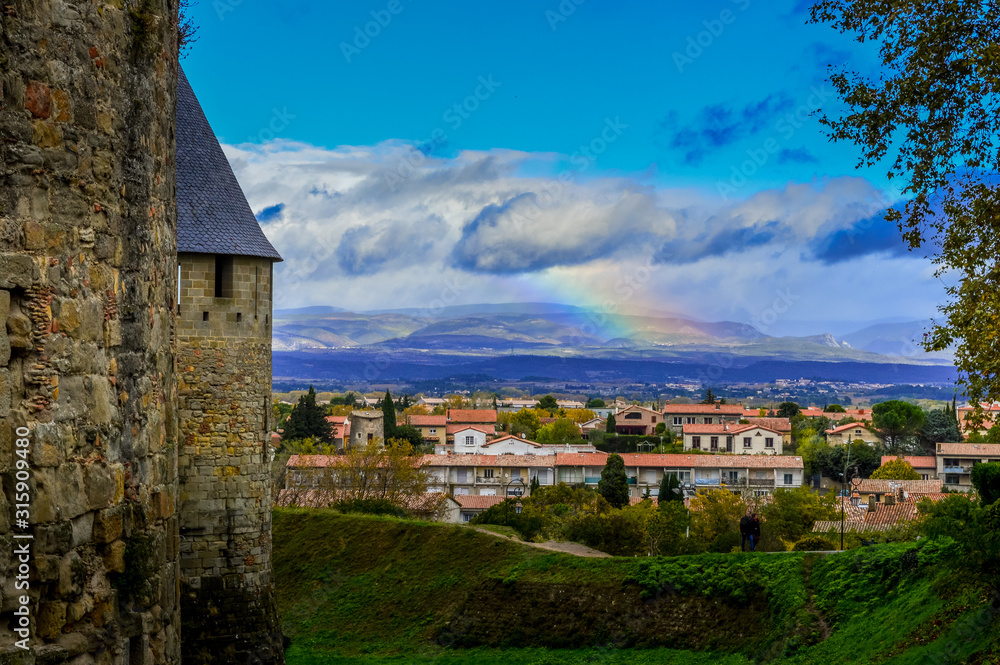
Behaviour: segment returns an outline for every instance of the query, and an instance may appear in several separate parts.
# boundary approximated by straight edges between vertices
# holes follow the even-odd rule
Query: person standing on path
[[[751,511],[748,509],[745,515],[740,519],[739,526],[741,537],[741,551],[746,551],[747,542],[750,541],[752,552],[753,546],[752,536],[753,530],[753,524],[751,516]]]
[[[754,512],[751,517],[752,524],[751,525],[751,551],[754,551],[761,538],[761,525],[759,516]]]

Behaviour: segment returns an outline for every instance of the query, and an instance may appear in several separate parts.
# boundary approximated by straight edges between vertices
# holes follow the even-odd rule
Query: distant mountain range
[[[798,337],[772,337],[749,324],[729,321],[707,322],[675,313],[639,310],[613,315],[582,307],[543,303],[505,303],[446,307],[430,311],[412,308],[355,313],[334,307],[313,307],[274,311],[273,344],[276,352],[328,349],[358,349],[450,353],[475,356],[494,356],[504,354],[552,355],[603,358],[646,356],[670,359],[703,358],[712,353],[803,361],[843,361],[881,363],[951,364],[948,354],[924,354],[916,344],[928,324],[917,322],[872,325],[837,339],[827,333]]]

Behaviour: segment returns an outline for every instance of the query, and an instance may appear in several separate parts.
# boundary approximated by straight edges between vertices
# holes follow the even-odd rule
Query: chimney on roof
[[[871,495],[868,500],[867,509],[867,513],[874,513],[877,509],[877,503]]]

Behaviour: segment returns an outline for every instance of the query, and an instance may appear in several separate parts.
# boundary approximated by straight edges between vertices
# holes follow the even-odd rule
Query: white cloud
[[[276,270],[276,307],[328,304],[357,310],[484,302],[544,300],[586,305],[635,306],[689,313],[707,319],[752,320],[772,302],[776,291],[792,287],[801,296],[795,307],[795,319],[922,317],[931,315],[942,291],[921,258],[867,253],[865,246],[851,247],[855,255],[832,265],[814,258],[814,246],[837,236],[869,221],[887,203],[865,179],[846,177],[795,184],[751,194],[739,201],[723,201],[708,192],[667,187],[643,177],[599,176],[552,172],[560,157],[504,150],[465,152],[448,159],[425,155],[407,144],[392,140],[373,146],[342,146],[335,149],[279,141],[258,145],[224,146],[254,211],[284,203],[281,214],[264,225],[266,234],[286,259]]]

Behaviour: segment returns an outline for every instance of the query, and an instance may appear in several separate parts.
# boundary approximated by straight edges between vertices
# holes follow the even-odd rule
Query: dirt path
[[[583,557],[608,558],[610,555],[577,543],[557,541],[547,541],[540,543],[523,541],[516,538],[477,527],[470,527],[479,532],[520,544],[541,549],[565,553]]]

